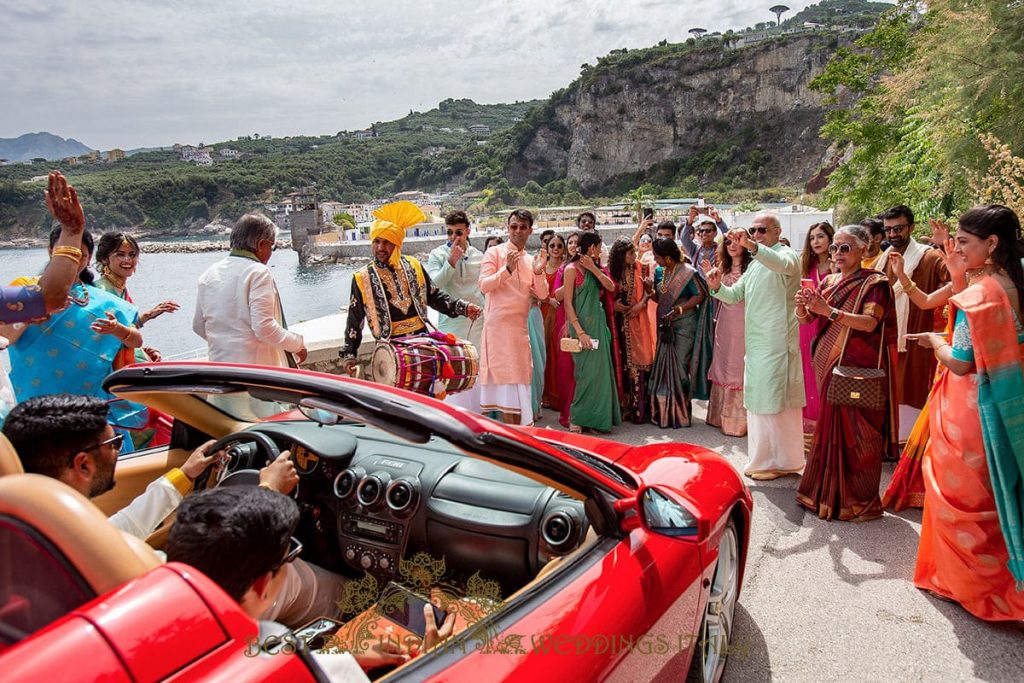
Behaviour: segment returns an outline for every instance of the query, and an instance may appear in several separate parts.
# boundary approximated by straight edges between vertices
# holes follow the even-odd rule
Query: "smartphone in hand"
[[[386,618],[422,638],[425,636],[424,605],[429,604],[426,599],[394,582],[389,582],[377,602],[379,612]],[[447,612],[438,607],[431,604],[435,624],[439,627],[444,621],[447,616]]]

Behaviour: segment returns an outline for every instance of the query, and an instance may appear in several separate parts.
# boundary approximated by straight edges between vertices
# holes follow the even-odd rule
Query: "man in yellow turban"
[[[481,313],[481,306],[452,298],[436,287],[417,259],[402,255],[401,248],[408,230],[427,218],[416,205],[406,200],[384,205],[372,213],[376,218],[371,227],[373,261],[353,275],[342,357],[345,371],[353,374],[364,322],[368,325],[375,340],[382,341],[426,332],[426,316],[428,306],[450,317],[466,316],[475,320]]]

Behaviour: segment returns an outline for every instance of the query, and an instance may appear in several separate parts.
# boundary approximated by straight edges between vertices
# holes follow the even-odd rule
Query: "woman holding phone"
[[[575,387],[569,410],[570,430],[577,433],[586,428],[609,433],[613,426],[621,424],[621,414],[612,356],[612,338],[603,301],[603,291],[614,292],[615,285],[611,278],[600,269],[601,237],[597,232],[584,232],[578,237],[577,253],[565,268],[563,294],[568,335],[579,340],[580,350],[573,355]]]
[[[801,287],[819,291],[822,280],[832,272],[834,265],[829,252],[835,232],[832,226],[827,222],[820,222],[811,226],[807,234],[802,254],[801,271]],[[818,324],[801,325],[800,332],[800,347],[803,366],[805,393],[807,401],[803,411],[803,421],[805,444],[805,450],[809,450],[810,443],[821,408],[821,401],[812,363],[811,344],[819,331]]]

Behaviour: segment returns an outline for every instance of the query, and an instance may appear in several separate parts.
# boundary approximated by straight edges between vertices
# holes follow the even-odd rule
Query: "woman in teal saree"
[[[713,313],[709,301],[707,287],[699,273],[683,261],[677,244],[672,239],[660,238],[654,242],[655,259],[659,266],[655,271],[654,298],[657,302],[658,337],[655,356],[648,387],[651,421],[662,428],[690,427],[692,415],[691,399],[695,397],[706,399],[709,395],[707,378],[711,360]]]

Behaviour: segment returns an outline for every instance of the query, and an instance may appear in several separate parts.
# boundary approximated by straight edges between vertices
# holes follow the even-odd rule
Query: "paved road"
[[[917,509],[865,523],[824,522],[797,505],[794,498],[798,479],[792,477],[768,482],[749,481],[755,505],[744,589],[737,610],[733,651],[725,675],[725,681],[752,683],[764,681],[802,682],[841,681],[1003,681],[1017,683],[1024,681],[1024,626],[992,625],[977,619],[956,604],[939,601],[912,586],[912,578],[922,515]],[[636,444],[675,439],[701,445],[723,454],[741,472],[746,460],[746,439],[730,438],[703,424],[703,413],[697,403],[694,428],[662,431],[652,426],[623,425],[611,438]],[[892,474],[892,465],[883,468],[883,490]],[[551,426],[549,410],[540,424]]]

